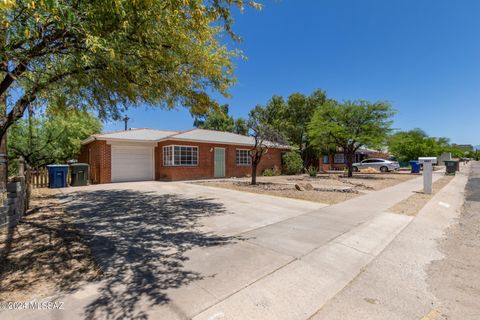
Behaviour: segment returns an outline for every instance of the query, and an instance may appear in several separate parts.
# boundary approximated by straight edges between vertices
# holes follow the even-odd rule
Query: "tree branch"
[[[22,117],[24,112],[30,103],[32,103],[37,98],[37,94],[51,85],[62,80],[67,77],[83,72],[87,72],[91,70],[101,68],[101,66],[90,66],[88,67],[71,70],[67,72],[55,75],[50,78],[46,81],[40,84],[35,85],[29,92],[25,94],[16,102],[14,106],[11,110],[6,117],[0,117],[0,139],[2,138],[6,131],[14,122]]]

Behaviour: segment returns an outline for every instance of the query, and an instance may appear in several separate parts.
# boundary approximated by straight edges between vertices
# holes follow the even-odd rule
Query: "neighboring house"
[[[437,159],[437,164],[440,165],[445,165],[445,161],[452,160],[452,153],[450,152],[443,152]]]
[[[102,183],[149,180],[180,180],[229,177],[242,177],[251,173],[251,160],[249,152],[255,144],[253,138],[232,133],[200,129],[196,129],[180,132],[151,129],[129,129],[131,130],[92,135],[82,143],[79,161],[90,164],[90,180],[94,183]],[[259,175],[267,168],[282,167],[282,153],[289,150],[288,146],[276,145],[269,142],[269,148],[262,158],[257,171]]]
[[[336,152],[338,153],[326,154],[322,155],[319,160],[319,170],[321,171],[340,170],[344,170],[346,167],[346,159],[343,152]],[[354,163],[356,163],[368,158],[379,158],[386,159],[390,156],[387,153],[375,150],[368,149],[364,148],[359,148],[355,154]]]

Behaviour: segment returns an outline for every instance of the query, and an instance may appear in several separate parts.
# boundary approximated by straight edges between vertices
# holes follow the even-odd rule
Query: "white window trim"
[[[199,165],[199,147],[194,145],[166,145],[162,147],[162,154],[163,166],[166,167],[198,167]],[[197,152],[197,159],[196,164],[175,164],[174,159],[174,155],[175,147],[187,147],[196,148]],[[168,148],[172,147],[172,164],[165,164],[165,148],[169,147]]]
[[[250,156],[250,149],[245,149],[237,148],[235,152],[235,162],[237,166],[251,166],[251,162],[252,160]],[[248,164],[242,163],[238,163],[237,160],[237,151],[247,151],[248,155],[249,162]]]

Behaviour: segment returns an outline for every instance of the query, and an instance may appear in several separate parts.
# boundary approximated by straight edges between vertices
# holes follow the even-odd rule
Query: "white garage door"
[[[137,146],[116,146],[112,145],[112,160],[111,158],[112,166],[112,182],[141,181],[150,180],[154,180],[154,166],[153,147]]]

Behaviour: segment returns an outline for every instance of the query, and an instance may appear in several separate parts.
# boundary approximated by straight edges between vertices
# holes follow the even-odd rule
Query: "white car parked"
[[[354,163],[353,166],[353,171],[357,172],[362,169],[371,168],[377,169],[378,170],[382,172],[386,172],[398,170],[400,167],[399,163],[396,161],[392,161],[383,159],[375,158],[370,158],[364,160],[359,163]]]

